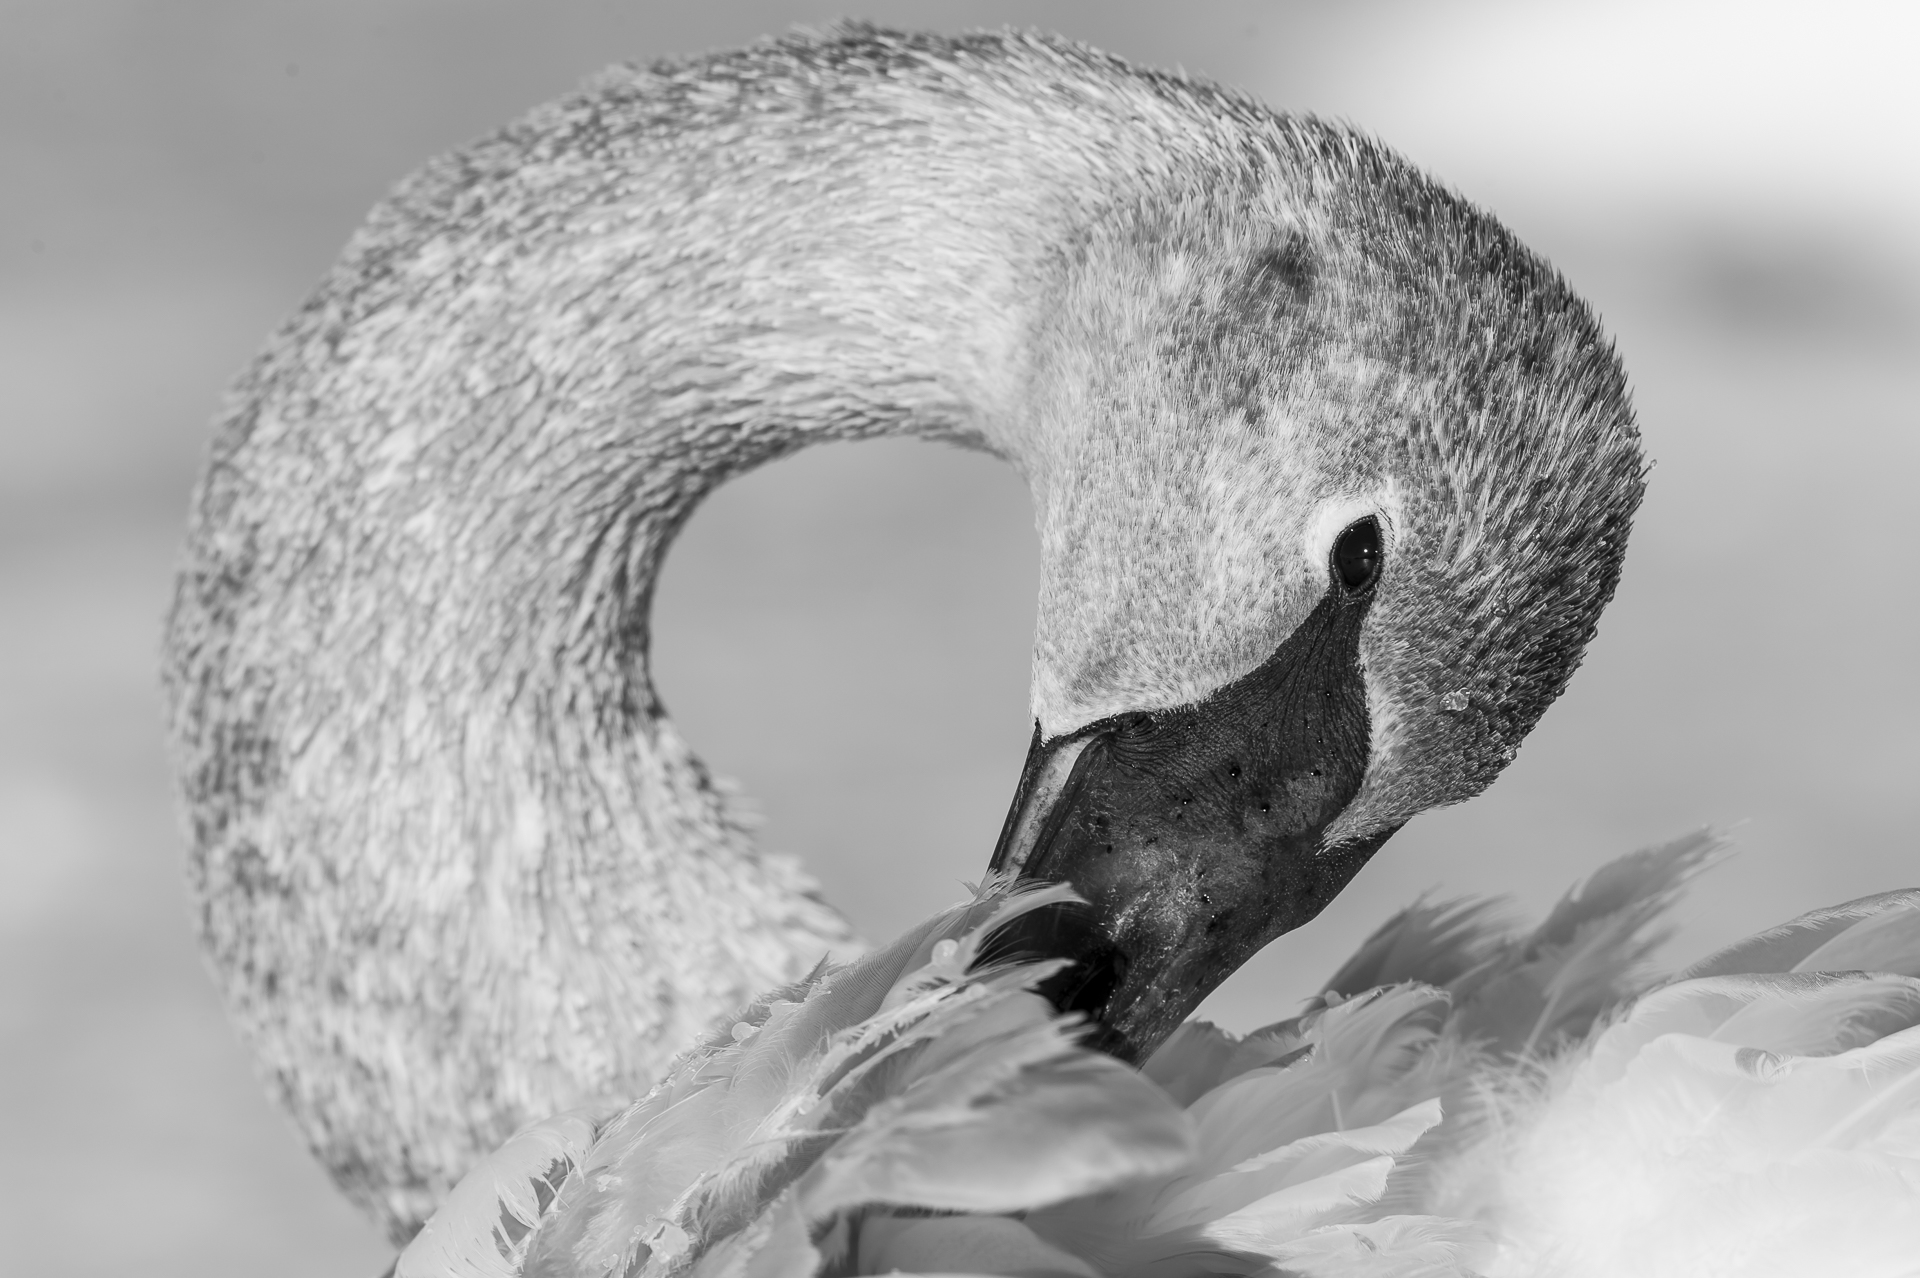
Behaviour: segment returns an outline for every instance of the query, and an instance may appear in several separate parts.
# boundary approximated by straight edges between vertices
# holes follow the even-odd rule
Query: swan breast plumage
[[[564,1116],[523,1133],[473,1174],[399,1261],[399,1278],[568,1278],[586,1274],[963,1272],[1152,1278],[1284,1272],[1315,1278],[1599,1278],[1603,1275],[1903,1278],[1920,1258],[1920,891],[1889,893],[1806,915],[1661,981],[1643,968],[1679,889],[1718,856],[1717,840],[1697,835],[1605,866],[1528,933],[1511,933],[1491,902],[1419,902],[1386,923],[1298,1015],[1242,1038],[1190,1021],[1137,1074],[1085,1049],[1031,989],[1050,965],[993,962],[991,935],[1046,899],[987,896],[930,922],[875,957],[773,997],[693,1051],[647,1099],[618,1114]]]

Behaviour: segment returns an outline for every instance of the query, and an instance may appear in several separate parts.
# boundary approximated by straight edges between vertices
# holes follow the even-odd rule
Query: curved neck
[[[691,1034],[761,989],[793,979],[849,935],[794,867],[756,855],[727,802],[663,716],[648,673],[648,606],[663,552],[704,493],[729,476],[817,440],[906,432],[950,438],[1034,465],[1025,415],[1045,330],[1062,307],[1076,247],[1092,220],[1135,199],[1174,103],[1083,68],[1055,68],[1088,92],[1036,98],[973,67],[930,63],[908,76],[799,60],[732,73],[720,62],[662,75],[622,74],[427,168],[377,210],[325,284],[241,381],[201,491],[169,637],[168,678],[204,937],[232,1004],[283,1100],[341,1184],[403,1234],[475,1158],[524,1121],[602,1095],[637,1095]]]

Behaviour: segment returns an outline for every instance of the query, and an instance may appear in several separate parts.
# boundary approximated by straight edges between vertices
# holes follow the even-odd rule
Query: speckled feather
[[[1643,470],[1619,367],[1586,307],[1495,223],[1361,135],[1039,35],[942,38],[851,28],[640,70],[621,68],[405,179],[235,388],[201,485],[167,637],[166,674],[202,939],[276,1093],[341,1186],[404,1237],[477,1157],[531,1117],[639,1092],[709,1020],[854,942],[797,867],[754,850],[742,818],[665,718],[647,669],[648,607],[662,554],[704,493],[733,474],[818,440],[910,433],[997,452],[1033,489],[1044,561],[1032,699],[1045,731],[1198,700],[1263,660],[1324,590],[1327,546],[1342,517],[1374,510],[1388,526],[1387,566],[1361,647],[1375,745],[1369,775],[1335,833],[1357,836],[1482,789],[1565,682],[1614,584]]]

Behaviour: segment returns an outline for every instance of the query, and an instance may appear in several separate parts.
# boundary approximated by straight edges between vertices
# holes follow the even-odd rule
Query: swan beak
[[[1011,925],[989,954],[1067,958],[1073,964],[1041,987],[1058,1008],[1085,1013],[1095,1024],[1090,1043],[1126,1061],[1142,1062],[1216,986],[1270,940],[1309,921],[1345,886],[1394,828],[1328,847],[1324,834],[1357,794],[1369,763],[1370,731],[1357,642],[1366,602],[1330,594],[1262,666],[1197,703],[1166,711],[1115,716],[1048,740],[1037,730],[991,867],[1023,881],[1070,882],[1087,904],[1034,911]]]

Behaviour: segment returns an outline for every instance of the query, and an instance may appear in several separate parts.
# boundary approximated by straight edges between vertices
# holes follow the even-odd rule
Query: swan
[[[665,550],[705,493],[735,474],[818,441],[906,434],[988,451],[1017,468],[1033,494],[1042,576],[1032,670],[1033,740],[990,869],[1020,882],[1069,882],[1084,903],[1023,912],[1024,946],[1064,961],[1044,988],[1059,1010],[1089,1017],[1115,1058],[1142,1062],[1248,954],[1314,915],[1408,818],[1483,790],[1569,679],[1614,588],[1645,473],[1623,372],[1596,320],[1560,277],[1490,218],[1357,132],[1039,34],[908,35],[858,25],[602,77],[412,175],[374,210],[322,283],[235,384],[195,495],[162,663],[199,933],[227,1003],[272,1092],[341,1189],[403,1242],[472,1165],[531,1120],[636,1097],[718,1018],[859,945],[798,866],[754,849],[739,814],[667,717],[648,670],[650,597]]]

